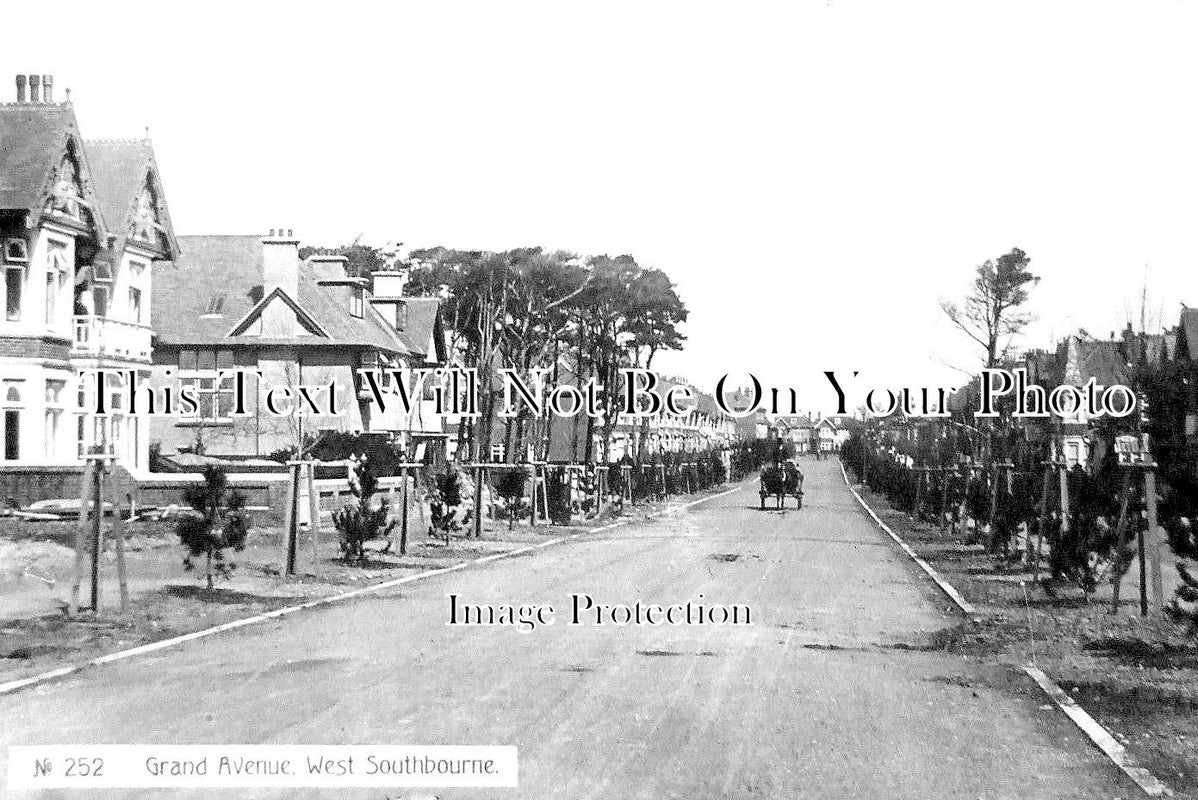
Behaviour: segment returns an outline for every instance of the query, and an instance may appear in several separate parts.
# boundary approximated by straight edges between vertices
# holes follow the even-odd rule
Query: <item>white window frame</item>
[[[235,364],[235,352],[228,348],[189,348],[180,351],[178,376],[182,386],[191,387],[199,405],[199,413],[185,420],[192,423],[231,424],[234,398],[234,380],[230,377],[221,382],[218,377],[220,372],[233,369]],[[211,354],[213,367],[199,366],[201,354]],[[185,368],[184,362],[193,358],[197,366]],[[227,365],[222,366],[221,353],[228,353]]]

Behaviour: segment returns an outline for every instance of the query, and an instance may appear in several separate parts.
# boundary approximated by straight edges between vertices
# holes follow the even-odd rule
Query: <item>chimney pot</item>
[[[53,76],[49,74],[42,76],[43,94],[44,102],[48,104],[53,103]]]
[[[40,76],[36,74],[32,74],[28,76],[29,86],[29,94],[30,102],[34,104],[38,104],[41,102],[40,95]]]
[[[274,237],[275,235],[275,229],[271,228],[269,232],[269,237]]]
[[[26,92],[27,78],[24,74],[19,74],[15,77],[17,92],[17,102],[22,104],[26,102]]]

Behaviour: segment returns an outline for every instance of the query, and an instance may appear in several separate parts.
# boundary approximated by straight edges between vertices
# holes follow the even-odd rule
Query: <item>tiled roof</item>
[[[152,320],[160,342],[168,344],[214,345],[223,343],[264,344],[262,337],[244,334],[232,337],[227,335],[263,298],[263,246],[260,236],[179,236],[183,255],[177,263],[163,265],[155,270]],[[349,285],[319,285],[316,269],[306,261],[298,264],[298,298],[293,298],[328,336],[287,340],[293,344],[369,347],[400,354],[423,354],[426,348],[423,341],[419,347],[410,347],[367,302],[362,318],[349,315]],[[208,314],[216,298],[221,298],[220,315]]]
[[[1094,378],[1099,386],[1107,386],[1126,382],[1127,368],[1126,360],[1120,352],[1119,343],[1114,341],[1091,341],[1074,337],[1074,346],[1069,365],[1068,381],[1079,386],[1085,384],[1090,378]]]
[[[1181,313],[1179,328],[1179,337],[1183,339],[1185,344],[1185,349],[1191,360],[1198,360],[1198,309],[1185,308]]]
[[[209,344],[226,341],[226,335],[236,322],[246,315],[262,297],[262,244],[260,236],[179,236],[183,254],[177,262],[155,265],[153,275],[152,306],[152,324],[161,342],[176,344]],[[223,298],[221,316],[205,315],[211,303],[218,297]]]
[[[123,233],[127,231],[131,213],[149,177],[157,194],[159,222],[163,227],[168,257],[178,257],[177,241],[171,224],[151,143],[148,139],[135,140],[89,140],[84,143],[95,192],[104,221],[109,231]]]
[[[441,301],[435,297],[414,297],[402,299],[408,313],[404,330],[396,332],[412,352],[428,356],[427,352],[430,340],[437,332],[437,323]],[[434,358],[440,354],[433,353]]]
[[[36,213],[40,208],[51,170],[56,167],[66,145],[68,137],[77,135],[77,126],[72,107],[66,104],[1,104],[0,109],[0,208],[25,210]]]
[[[131,140],[84,141],[89,165],[101,213],[108,227],[114,231],[123,230],[134,200],[144,185],[151,155],[148,142]]]

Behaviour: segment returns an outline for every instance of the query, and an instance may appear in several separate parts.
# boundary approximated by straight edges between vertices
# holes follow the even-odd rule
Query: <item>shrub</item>
[[[523,500],[528,476],[526,471],[519,467],[502,470],[495,485],[496,494],[504,501],[506,515],[509,521],[509,530],[513,526],[515,518],[523,515]]]
[[[340,536],[340,543],[343,559],[348,563],[366,561],[365,542],[387,537],[397,524],[397,520],[391,519],[387,504],[380,504],[378,508],[372,508],[372,499],[378,490],[378,477],[367,457],[359,459],[350,459],[349,478],[349,489],[358,502],[333,511],[333,523]]]
[[[213,589],[214,574],[230,579],[236,565],[226,559],[225,551],[229,549],[239,552],[243,550],[250,526],[248,516],[244,513],[245,499],[240,492],[228,490],[226,474],[216,466],[210,465],[204,468],[202,483],[184,490],[184,500],[196,512],[180,518],[175,529],[187,551],[183,562],[185,570],[195,569],[195,559],[203,557],[205,561],[205,575],[208,590]]]
[[[444,473],[435,476],[429,491],[430,521],[430,535],[439,533],[448,545],[451,533],[458,531],[470,522],[472,511],[469,509],[461,510],[465,496],[465,488],[463,476],[455,465],[450,464]]]

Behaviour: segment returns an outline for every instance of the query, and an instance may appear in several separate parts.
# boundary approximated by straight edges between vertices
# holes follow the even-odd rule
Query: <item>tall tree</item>
[[[1030,258],[1019,247],[993,260],[987,260],[976,268],[971,290],[961,304],[946,300],[941,300],[941,307],[949,320],[984,349],[985,367],[995,367],[1009,350],[1014,339],[1033,319],[1031,315],[1019,309],[1028,301],[1030,290],[1040,279],[1029,271]]]

